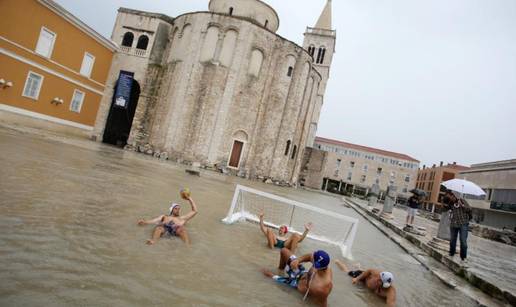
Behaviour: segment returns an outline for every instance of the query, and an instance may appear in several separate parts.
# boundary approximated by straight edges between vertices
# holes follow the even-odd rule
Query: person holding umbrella
[[[409,198],[408,201],[408,208],[406,220],[406,226],[412,227],[417,210],[420,206],[421,199],[425,194],[425,192],[417,189],[414,189],[409,192],[415,194]]]
[[[467,242],[469,223],[472,217],[472,211],[470,205],[463,199],[463,195],[484,196],[485,192],[476,184],[468,180],[455,178],[441,183],[447,189],[443,198],[443,202],[445,209],[450,211],[450,246],[449,255],[453,257],[456,250],[457,236],[460,235],[460,256],[462,261],[465,261],[467,257]]]
[[[442,200],[445,210],[449,210],[450,218],[450,245],[449,254],[452,258],[455,254],[457,241],[457,237],[460,236],[460,256],[462,261],[465,261],[467,257],[467,242],[469,223],[471,216],[471,208],[465,200],[457,196],[456,193],[450,190],[446,190],[445,194]]]

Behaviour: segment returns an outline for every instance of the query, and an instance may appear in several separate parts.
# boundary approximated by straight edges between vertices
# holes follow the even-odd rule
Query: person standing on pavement
[[[415,216],[420,205],[420,197],[417,195],[412,195],[408,200],[408,210],[406,220],[406,224],[407,226],[411,226],[413,225]]]
[[[465,261],[467,257],[467,242],[469,223],[471,216],[471,208],[465,200],[457,197],[455,193],[449,190],[447,190],[443,198],[444,209],[449,210],[450,218],[450,247],[449,254],[452,258],[455,255],[457,239],[458,235],[460,238],[460,256],[462,261]]]

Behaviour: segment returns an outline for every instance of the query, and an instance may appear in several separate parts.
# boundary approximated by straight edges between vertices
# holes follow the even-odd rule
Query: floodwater
[[[370,267],[388,270],[394,273],[398,296],[398,306],[474,306],[474,302],[456,290],[449,289],[430,273],[351,209],[343,207],[337,199],[317,193],[276,187],[211,173],[198,177],[187,175],[182,167],[137,154],[91,142],[41,136],[0,128],[0,306],[64,306],[77,305],[100,306],[294,306],[307,305],[299,293],[263,277],[259,270],[265,268],[276,269],[279,251],[266,249],[264,238],[256,224],[244,223],[225,225],[220,221],[228,211],[235,185],[239,183],[361,219],[352,251],[355,259],[365,268]],[[135,224],[139,218],[149,218],[165,213],[171,201],[183,203],[183,213],[189,212],[188,203],[179,199],[178,190],[185,186],[190,188],[200,211],[187,227],[193,244],[189,249],[178,238],[163,238],[154,246],[145,245],[153,226],[140,227]],[[352,285],[350,279],[332,264],[334,272],[334,287],[329,299],[329,306],[381,306],[383,302],[361,286]],[[299,255],[323,247],[335,258],[342,258],[336,247],[308,239],[300,245]]]

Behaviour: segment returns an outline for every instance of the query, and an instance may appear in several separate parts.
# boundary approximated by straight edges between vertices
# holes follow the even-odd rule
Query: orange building
[[[419,169],[416,182],[416,188],[426,191],[427,195],[423,202],[424,209],[434,212],[436,210],[440,212],[440,209],[442,205],[440,199],[440,187],[442,182],[459,177],[459,172],[470,169],[469,168],[455,163],[444,165],[441,161],[439,166],[434,165],[428,168],[424,165],[422,169]]]
[[[44,127],[79,131],[87,136],[93,128],[114,53],[117,47],[114,43],[103,37],[53,1],[49,0],[1,0],[0,5],[0,119],[21,119],[26,121],[27,117],[39,119],[44,121],[29,120],[32,122],[44,123]]]

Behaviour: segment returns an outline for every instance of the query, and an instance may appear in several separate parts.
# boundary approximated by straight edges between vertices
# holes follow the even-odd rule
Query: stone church
[[[192,12],[175,17],[123,8],[119,9],[111,39],[119,45],[119,51],[115,54],[103,99],[100,106],[93,135],[94,139],[184,163],[194,163],[209,167],[223,167],[237,174],[251,178],[268,178],[289,183],[297,182],[305,147],[311,147],[314,141],[333,55],[335,51],[336,34],[331,25],[331,0],[327,2],[315,26],[306,28],[303,47],[276,34],[280,20],[275,10],[261,0],[211,0],[207,11]]]

